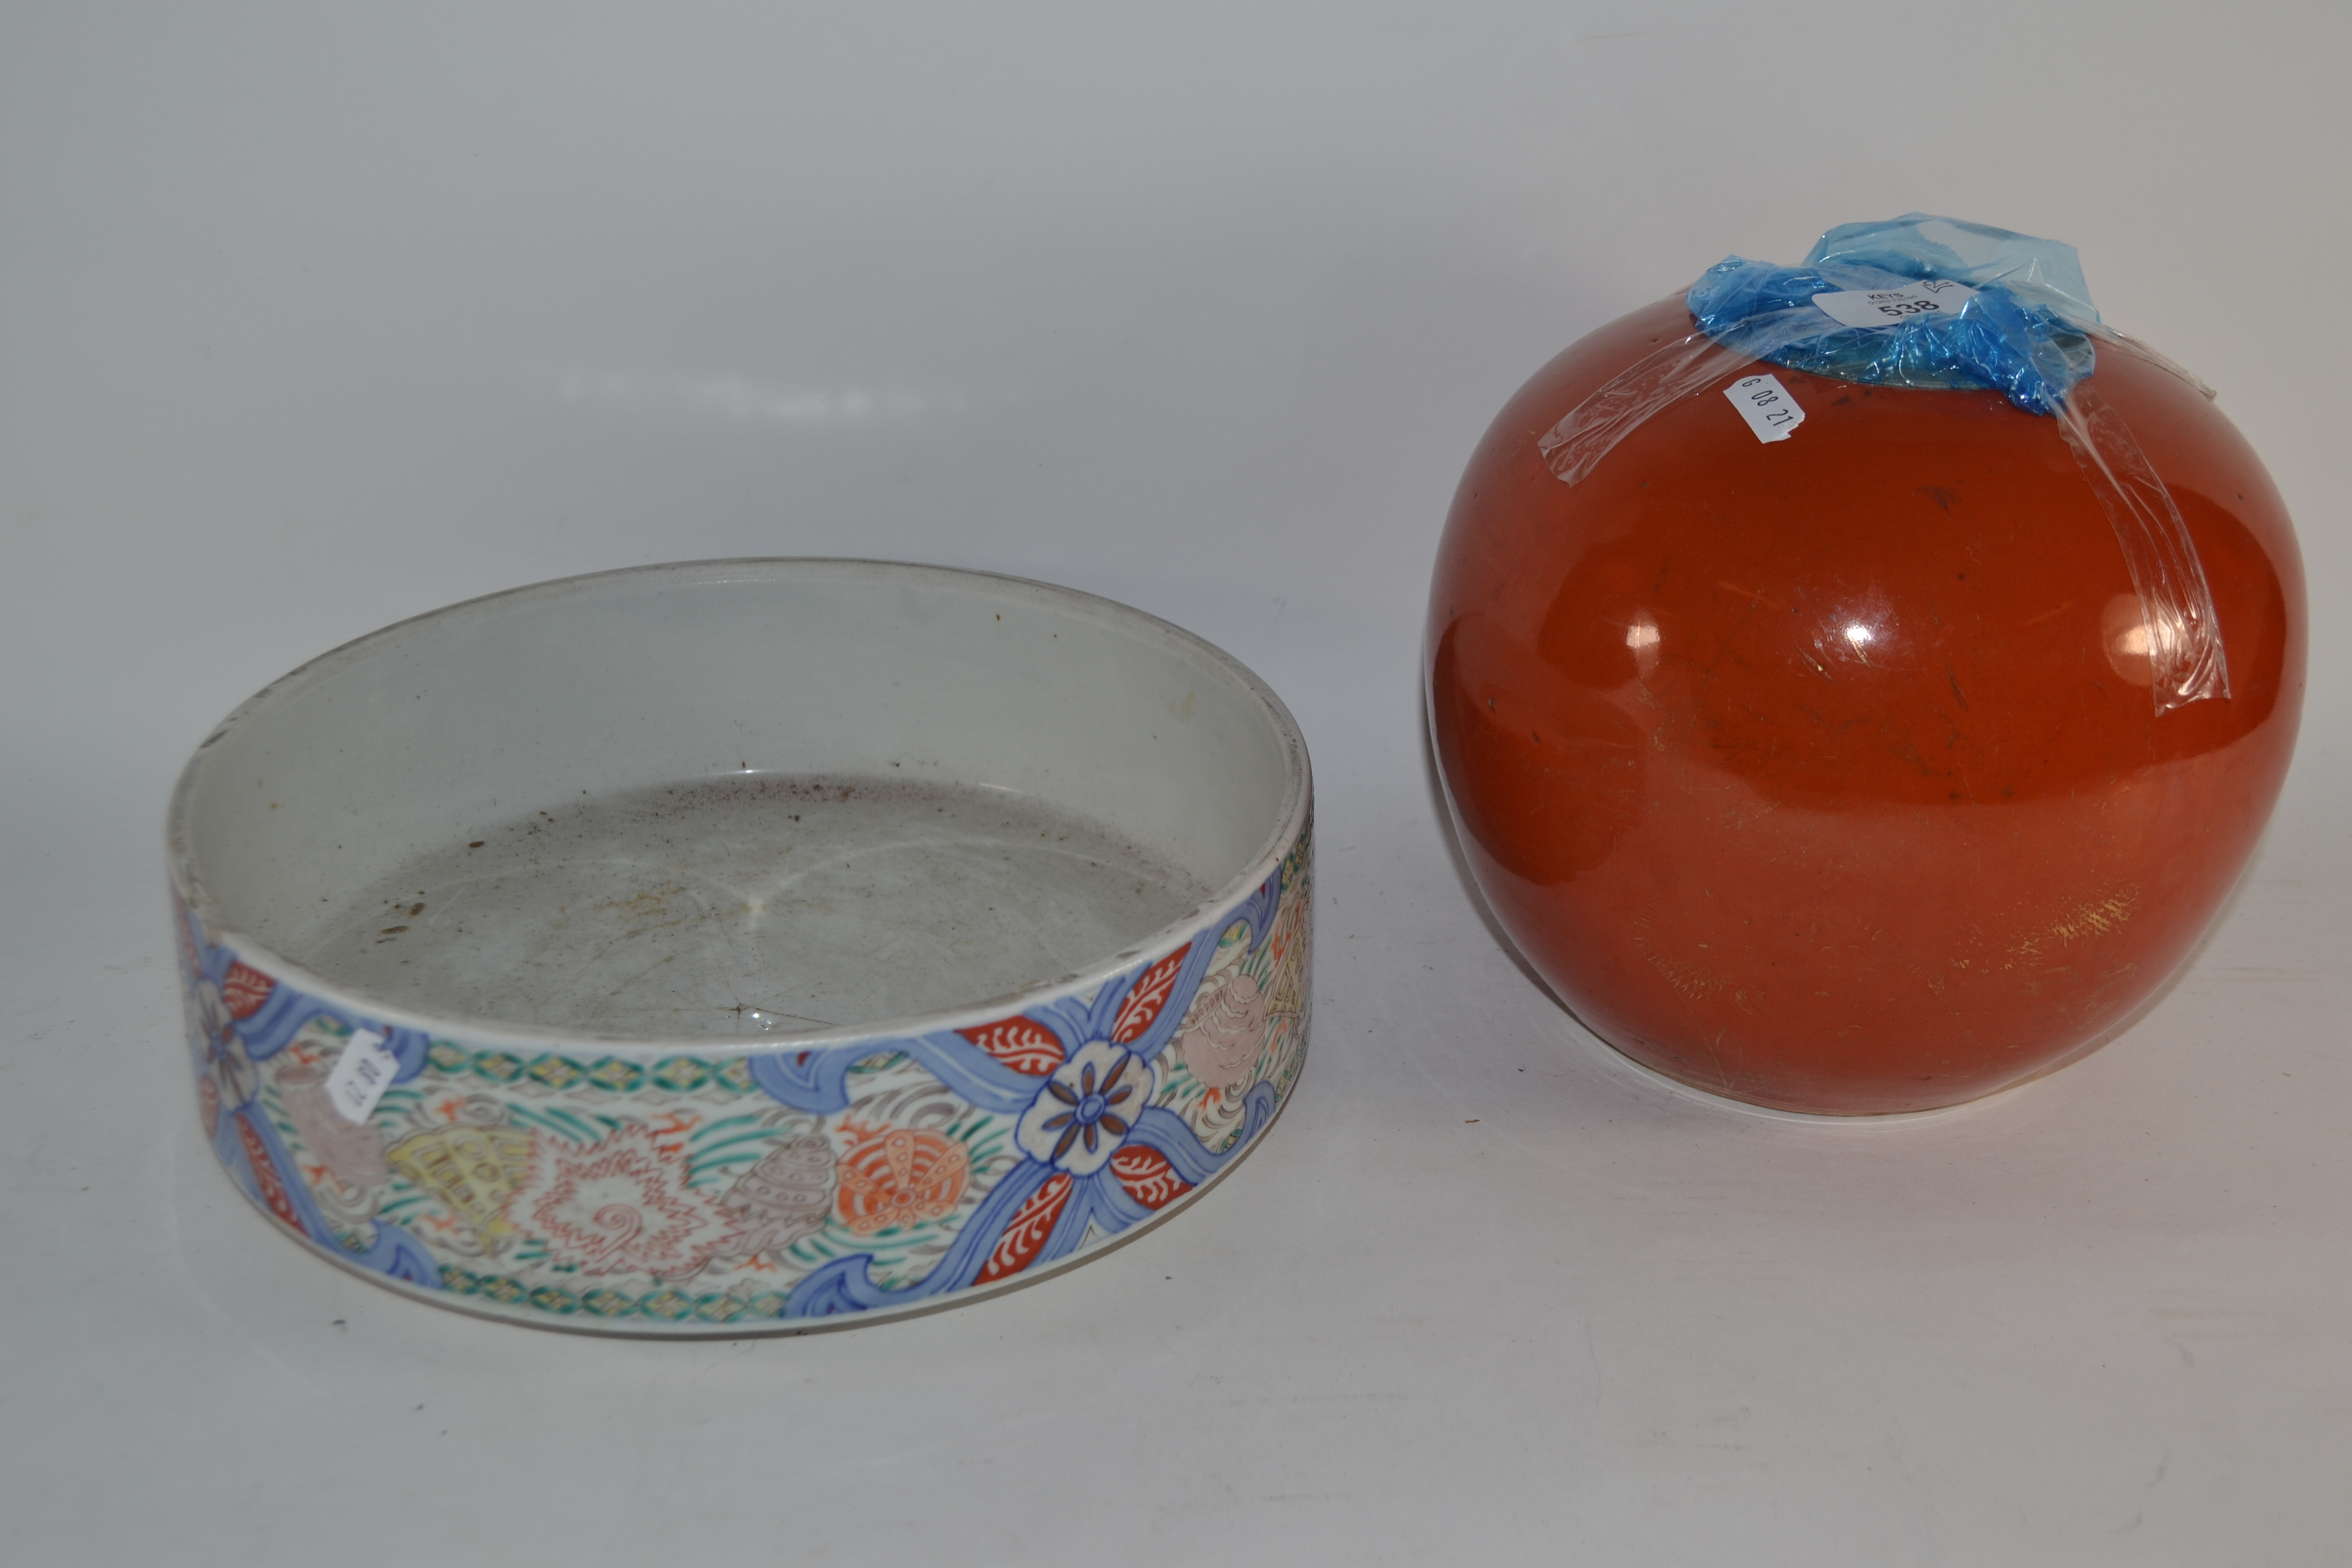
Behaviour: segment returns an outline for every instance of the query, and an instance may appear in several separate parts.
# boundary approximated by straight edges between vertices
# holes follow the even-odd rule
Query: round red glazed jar
[[[1463,850],[1489,904],[1536,970],[1587,1026],[1634,1060],[1704,1090],[1790,1110],[1855,1114],[1910,1111],[1965,1101],[2046,1071],[2100,1044],[2182,963],[2248,861],[2288,767],[2305,682],[2305,583],[2288,516],[2262,464],[2200,386],[2129,342],[2099,341],[2092,384],[2138,438],[2195,545],[2227,663],[2227,692],[2159,710],[2151,690],[2149,626],[2116,531],[2053,417],[2028,413],[1996,391],[1870,385],[1765,363],[1735,364],[1637,425],[1573,485],[1555,475],[1538,442],[1604,384],[1695,329],[1679,297],[1636,311],[1580,341],[1538,372],[1495,419],[1460,482],[1435,567],[1425,650],[1427,716]],[[1786,439],[1762,440],[1723,391],[1767,370],[1805,412]]]

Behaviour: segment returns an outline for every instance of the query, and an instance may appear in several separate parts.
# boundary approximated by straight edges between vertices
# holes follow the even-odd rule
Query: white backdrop
[[[0,9],[0,759],[5,1039],[0,1049],[0,1529],[27,1561],[235,1563],[800,1561],[1850,1563],[2320,1563],[2352,1531],[2352,1141],[2347,1141],[2347,631],[2334,598],[2352,578],[2340,476],[2352,12],[2331,5],[1448,4],[91,6],[24,0]],[[1182,1219],[1069,1276],[969,1310],[845,1333],[680,1347],[542,1335],[422,1309],[302,1258],[210,1167],[185,1083],[158,839],[169,780],[208,726],[257,687],[321,649],[393,619],[520,582],[641,562],[745,553],[855,554],[977,566],[1070,584],[1170,616],[1235,652],[1290,700],[1318,763],[1322,887],[1314,1052],[1296,1103],[1259,1154]],[[2272,468],[2303,532],[2315,658],[2302,750],[2263,856],[2192,972],[2120,1043],[2038,1085],[1925,1122],[1825,1126],[1737,1111],[1664,1089],[1612,1058],[1523,976],[1456,876],[1422,760],[1414,679],[1424,578],[1455,477],[1493,411],[1559,346],[1731,253],[1793,261],[1823,226],[1922,208],[2073,241],[2106,318],[2200,371]]]

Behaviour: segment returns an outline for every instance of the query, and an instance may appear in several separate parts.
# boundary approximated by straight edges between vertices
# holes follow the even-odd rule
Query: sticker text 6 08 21
[[[398,1072],[400,1058],[385,1047],[383,1036],[362,1028],[352,1035],[330,1072],[324,1087],[328,1100],[345,1119],[355,1123],[366,1122]]]
[[[1767,373],[1742,377],[1724,391],[1760,442],[1784,441],[1804,419],[1806,413],[1777,378]]]

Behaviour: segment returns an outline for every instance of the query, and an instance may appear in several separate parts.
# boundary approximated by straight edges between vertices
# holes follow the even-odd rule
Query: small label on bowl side
[[[1775,442],[1786,439],[1805,418],[1805,412],[1777,378],[1768,373],[1743,377],[1724,391],[1761,442]]]
[[[354,1033],[325,1080],[325,1093],[336,1110],[347,1120],[358,1124],[366,1121],[393,1081],[399,1068],[399,1058],[384,1047],[383,1036],[362,1029]]]
[[[1842,325],[1853,328],[1887,327],[1919,315],[1957,314],[1978,291],[1962,284],[1947,279],[1927,279],[1892,289],[1832,291],[1813,295],[1811,303]]]

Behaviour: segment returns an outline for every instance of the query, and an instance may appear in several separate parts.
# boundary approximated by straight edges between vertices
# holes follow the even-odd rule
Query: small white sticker
[[[1726,394],[1760,441],[1769,443],[1785,440],[1805,418],[1805,412],[1776,377],[1769,374],[1746,376],[1725,390]]]
[[[1886,327],[1915,316],[1958,313],[1979,291],[1949,279],[1928,279],[1891,289],[1824,292],[1812,297],[1811,303],[1843,326],[1853,328]]]
[[[362,1029],[353,1034],[327,1078],[324,1089],[331,1103],[348,1121],[365,1123],[394,1080],[400,1066],[398,1058],[383,1047],[383,1036]]]

